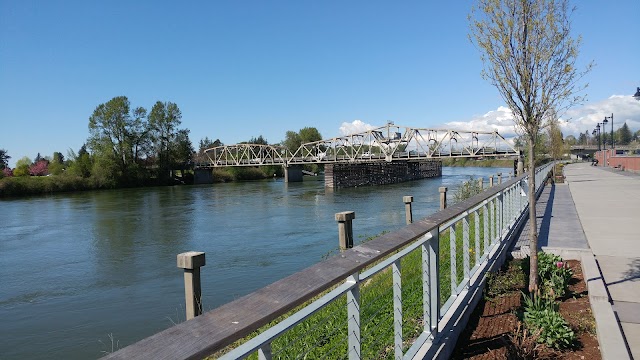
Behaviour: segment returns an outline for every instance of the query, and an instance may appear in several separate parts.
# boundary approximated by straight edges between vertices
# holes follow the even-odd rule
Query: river
[[[0,359],[80,359],[95,358],[151,335],[185,319],[182,271],[176,267],[176,254],[190,250],[206,252],[206,266],[202,268],[203,305],[205,312],[315,263],[338,246],[337,229],[333,214],[343,211],[355,211],[353,230],[356,243],[367,237],[403,226],[405,221],[403,195],[414,195],[414,220],[438,211],[439,201],[438,187],[447,186],[452,189],[470,177],[487,177],[498,172],[509,173],[509,168],[444,167],[442,178],[420,180],[387,186],[326,190],[320,178],[305,178],[305,182],[285,184],[282,179],[194,186],[165,187],[85,192],[0,201]]]

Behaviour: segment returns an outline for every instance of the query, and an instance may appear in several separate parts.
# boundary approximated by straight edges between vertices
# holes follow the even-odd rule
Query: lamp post
[[[600,128],[600,123],[598,123],[595,130],[598,142],[598,151],[601,151],[601,147]]]
[[[605,126],[608,122],[609,121],[605,118],[602,123],[601,133],[603,136],[606,135],[606,128]],[[604,137],[603,137],[602,141],[603,145],[603,150],[606,151],[606,141]]]
[[[600,151],[600,147],[599,136],[598,132],[595,128],[592,132],[592,134],[595,138],[596,137],[598,145],[598,151]]]
[[[611,121],[611,149],[613,149],[615,148],[614,143],[614,139],[613,122],[613,114],[612,112],[611,116],[605,116],[604,122],[606,123],[609,118]]]

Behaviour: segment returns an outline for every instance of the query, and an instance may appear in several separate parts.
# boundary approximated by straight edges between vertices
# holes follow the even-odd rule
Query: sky
[[[66,154],[69,149],[77,151],[88,138],[88,119],[97,106],[117,96],[127,96],[132,106],[150,109],[156,101],[172,101],[182,110],[182,127],[189,129],[194,147],[205,136],[231,145],[261,135],[274,144],[284,139],[286,131],[316,126],[325,139],[392,121],[397,125],[425,128],[451,128],[463,130],[496,130],[508,137],[515,132],[511,116],[497,90],[480,76],[482,65],[479,52],[468,39],[468,17],[473,0],[442,1],[334,1],[254,0],[232,1],[60,1],[0,0],[0,148],[8,151],[12,168],[20,157],[51,156],[55,150]],[[565,136],[592,130],[605,116],[614,115],[614,129],[626,122],[634,130],[640,129],[640,103],[631,97],[640,85],[640,44],[638,30],[639,0],[579,1],[573,17],[573,33],[583,38],[578,64],[596,63],[594,68],[584,79],[588,101],[563,113],[562,129]]]

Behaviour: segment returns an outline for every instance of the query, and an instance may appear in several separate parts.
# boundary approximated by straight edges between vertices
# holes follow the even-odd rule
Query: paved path
[[[601,270],[607,290],[613,302],[613,308],[618,318],[628,345],[634,358],[640,360],[640,177],[630,176],[589,166],[585,163],[568,165],[564,171],[568,185],[574,200],[575,206],[589,244]]]

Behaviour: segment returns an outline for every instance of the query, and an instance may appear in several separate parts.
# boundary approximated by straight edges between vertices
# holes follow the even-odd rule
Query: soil
[[[524,287],[524,283],[520,282],[504,293],[489,299],[485,296],[479,303],[471,317],[465,330],[460,336],[452,359],[516,359],[525,358],[516,354],[513,334],[521,333],[523,328],[516,314],[521,307],[521,291]],[[542,344],[538,345],[539,351],[533,358],[578,359],[601,359],[601,355],[595,329],[595,321],[592,314],[586,287],[583,277],[580,262],[569,260],[568,264],[573,271],[573,277],[570,282],[568,295],[560,300],[560,312],[570,325],[577,336],[578,342],[574,348],[560,351],[550,349]],[[507,271],[522,271],[516,266],[510,266]],[[485,294],[492,293],[485,288]]]

